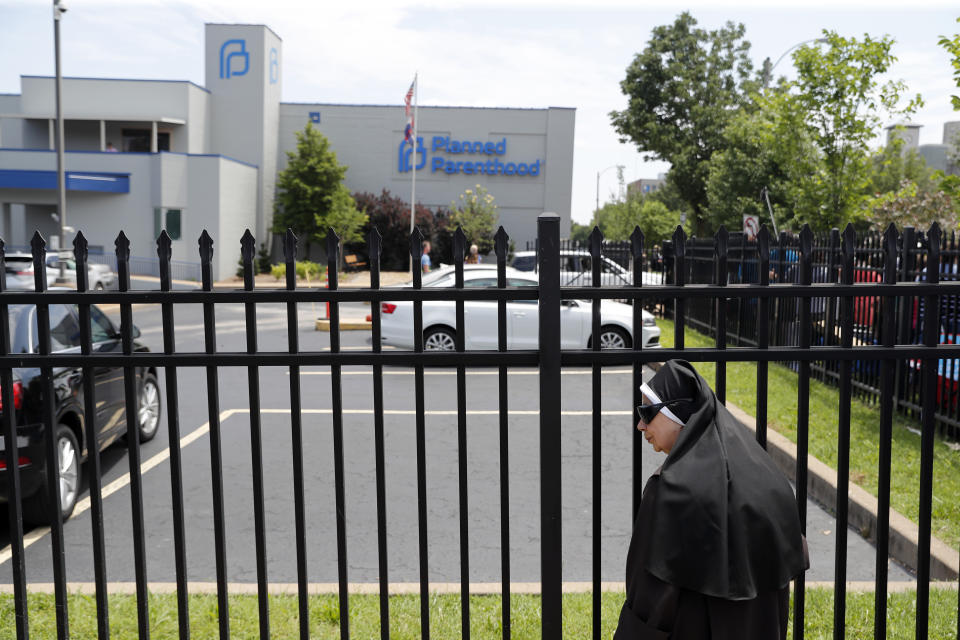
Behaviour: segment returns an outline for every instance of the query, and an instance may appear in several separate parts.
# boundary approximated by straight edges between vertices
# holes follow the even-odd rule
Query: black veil
[[[701,376],[685,360],[668,361],[648,384],[663,401],[688,396],[695,400],[670,407],[686,423],[661,469],[657,492],[652,492],[650,510],[643,509],[649,516],[635,526],[646,529],[638,559],[641,566],[656,577],[679,588],[730,600],[753,599],[760,593],[781,588],[807,567],[796,501],[790,484],[747,430],[723,406]]]

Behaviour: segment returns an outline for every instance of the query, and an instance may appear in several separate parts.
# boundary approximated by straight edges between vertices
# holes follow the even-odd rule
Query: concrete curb
[[[890,507],[889,555],[905,566],[916,570],[918,554],[919,532],[918,525]],[[864,538],[874,543],[877,525],[878,500],[857,484],[850,483],[848,493],[848,523],[860,531]],[[837,501],[837,472],[813,456],[808,454],[808,495],[835,513]],[[960,559],[951,547],[934,536],[931,536],[931,560],[930,575],[933,580],[956,580],[960,572]],[[772,429],[767,430],[767,451],[780,469],[792,482],[796,482],[796,445]],[[756,419],[728,401],[725,406],[738,421],[751,431],[756,432]],[[651,368],[658,370],[664,363],[649,363]]]
[[[471,582],[470,595],[501,595],[503,585],[499,582]],[[388,584],[389,595],[420,594],[420,582],[398,582]],[[347,591],[353,595],[379,595],[380,583],[348,583]],[[307,590],[308,595],[334,595],[340,592],[338,583],[308,583]],[[111,595],[136,595],[136,586],[135,582],[109,582],[106,591]],[[228,583],[227,590],[231,595],[255,596],[259,585],[254,583]],[[540,595],[541,582],[511,582],[511,593]],[[462,583],[447,583],[433,582],[428,585],[431,594],[460,594]],[[189,594],[217,594],[217,582],[191,582],[186,586]],[[297,583],[270,583],[267,591],[272,595],[295,595],[299,592]],[[96,595],[96,584],[89,582],[69,582],[66,591],[71,594]],[[148,582],[147,587],[150,594],[172,594],[177,592],[177,584],[173,582]],[[562,582],[562,593],[592,593],[592,582]],[[888,583],[888,593],[897,593],[916,589],[916,581],[896,581]],[[874,581],[851,581],[846,583],[848,592],[873,592]],[[54,583],[31,583],[26,587],[29,593],[53,594]],[[623,593],[624,582],[601,582],[600,588],[602,592]],[[956,590],[958,585],[954,582],[931,582],[931,589]],[[806,581],[805,588],[833,588],[833,581],[816,582]],[[13,585],[0,585],[0,594],[13,594]]]
[[[345,319],[341,318],[339,324],[340,331],[366,330],[370,330],[372,326],[371,322],[364,319],[355,318],[351,319]],[[315,325],[315,330],[329,332],[331,327],[330,319],[317,319]]]
[[[889,555],[902,564],[915,570],[917,565],[919,536],[919,527],[908,518],[891,508],[889,514],[890,525],[889,544]],[[848,523],[858,529],[863,537],[875,543],[878,506],[877,499],[858,485],[850,482],[848,496]],[[808,495],[836,513],[837,500],[837,472],[813,456],[808,454]],[[930,576],[936,580],[956,580],[960,569],[960,562],[954,549],[932,535],[931,540]],[[796,480],[796,445],[772,429],[767,429],[768,454],[791,481]],[[725,405],[738,421],[752,431],[757,431],[755,418],[729,402]]]

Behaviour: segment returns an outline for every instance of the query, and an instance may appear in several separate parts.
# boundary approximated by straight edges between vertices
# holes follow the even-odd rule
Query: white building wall
[[[167,117],[185,120],[189,117],[187,93],[190,83],[183,81],[127,80],[64,78],[62,99],[66,118],[80,118],[118,120],[130,119],[149,120]],[[22,93],[21,108],[23,114],[43,117],[54,116],[55,94],[54,77],[21,76]]]
[[[568,233],[570,221],[575,110],[559,108],[541,109],[506,109],[419,107],[418,133],[426,150],[426,165],[416,173],[416,202],[432,208],[447,207],[465,190],[480,184],[492,194],[500,209],[500,222],[519,246],[536,237],[536,215],[549,210],[561,215],[561,233]],[[303,104],[283,103],[281,107],[278,170],[287,165],[286,151],[296,150],[296,133],[303,130],[309,120],[327,137],[340,163],[348,166],[345,181],[351,191],[379,194],[384,188],[404,199],[410,199],[411,173],[400,170],[399,157],[405,119],[403,106]],[[538,175],[518,176],[456,173],[434,170],[434,159],[468,162],[496,161],[519,163],[540,162]],[[459,141],[506,143],[505,154],[435,152],[433,145],[435,135]]]
[[[240,255],[240,240],[245,230],[250,229],[257,241],[257,248],[262,243],[268,243],[269,238],[268,234],[258,234],[256,230],[257,218],[257,182],[258,172],[256,168],[233,162],[221,161],[219,165],[219,208],[212,212],[212,218],[219,222],[214,239],[219,246],[219,251],[215,248],[215,265],[220,278],[227,278],[235,273]],[[211,235],[215,233],[215,228],[209,227]]]

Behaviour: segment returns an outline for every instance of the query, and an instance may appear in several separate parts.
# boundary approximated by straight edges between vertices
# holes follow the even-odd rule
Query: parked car
[[[5,254],[6,286],[11,289],[28,289],[33,290],[35,286],[34,275],[33,258],[31,254],[27,253],[12,253]],[[47,266],[47,277],[48,285],[52,284],[56,279],[59,274]]]
[[[50,518],[51,492],[46,480],[46,437],[56,438],[60,475],[60,507],[64,520],[71,515],[78,498],[81,482],[81,464],[86,457],[86,429],[97,429],[99,449],[103,450],[126,434],[124,379],[121,367],[98,367],[95,372],[97,414],[91,419],[84,415],[83,373],[79,367],[56,367],[53,371],[55,429],[52,435],[43,423],[43,379],[39,368],[22,368],[13,370],[13,393],[23,511],[25,520],[36,523],[48,523]],[[160,421],[161,403],[156,371],[152,368],[138,368],[136,372],[138,395],[137,422],[140,442],[145,442],[155,437]],[[51,351],[62,353],[78,352],[80,348],[79,319],[74,305],[50,304]],[[38,332],[36,307],[32,305],[9,305],[10,348],[13,353],[38,353]],[[108,317],[97,306],[91,306],[93,352],[98,353],[121,353],[121,336]],[[0,502],[6,502],[8,479],[3,443],[0,437]],[[135,339],[134,351],[149,351],[145,345]],[[0,403],[0,411],[12,410]],[[140,332],[133,326],[134,338]]]
[[[7,283],[7,287],[13,289],[28,289],[33,290],[35,286],[34,277],[33,259],[30,253],[10,253],[5,256]],[[51,286],[55,285],[60,272],[60,263],[63,262],[65,269],[65,277],[71,282],[76,283],[76,263],[71,253],[47,255],[46,260],[47,284]],[[116,289],[118,285],[118,278],[116,273],[106,265],[88,263],[88,285],[90,289],[102,290],[107,289]]]
[[[88,288],[96,290],[112,290],[118,288],[118,275],[107,265],[88,262],[87,268],[88,272]],[[71,252],[58,255],[48,255],[46,259],[48,270],[48,284],[52,285],[59,276],[60,265],[62,262],[65,269],[65,277],[71,282],[76,283],[76,262]],[[49,275],[53,273],[53,279],[49,281]]]
[[[592,257],[588,251],[582,250],[560,250],[561,286],[592,286]],[[632,272],[608,257],[601,255],[601,286],[633,286],[633,276]],[[521,251],[516,253],[511,261],[510,266],[521,271],[535,271],[536,265],[536,251]],[[663,283],[662,273],[645,271],[642,275],[642,285],[658,285]]]
[[[497,301],[468,301],[464,303],[466,349],[494,349],[498,348]],[[428,350],[453,350],[455,346],[455,301],[428,301],[423,303],[424,348]],[[509,349],[536,349],[538,345],[538,306],[535,300],[507,302],[507,341]],[[633,306],[605,300],[601,304],[601,329],[599,337],[601,348],[631,348],[633,344]],[[561,347],[567,349],[589,348],[592,344],[592,304],[586,301],[565,300],[561,309]],[[413,303],[408,300],[381,303],[382,340],[385,345],[413,349]],[[659,347],[660,332],[652,315],[644,310],[642,314],[642,332],[643,348]],[[496,274],[479,268],[464,274],[464,287],[496,287]],[[507,285],[514,287],[537,286],[538,282],[530,273],[507,269]],[[452,286],[452,279],[449,284],[436,286]]]

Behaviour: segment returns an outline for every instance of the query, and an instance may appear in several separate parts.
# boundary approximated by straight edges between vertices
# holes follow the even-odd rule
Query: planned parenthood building
[[[557,212],[569,230],[575,110],[568,108],[527,108],[419,107],[417,150],[402,142],[405,120],[401,99],[406,86],[397,85],[398,104],[387,106],[281,102],[283,52],[281,39],[265,25],[205,25],[205,85],[175,80],[64,78],[63,109],[65,126],[66,226],[83,231],[94,251],[112,252],[118,230],[125,230],[135,256],[155,256],[155,238],[163,228],[174,238],[173,260],[197,262],[197,238],[204,228],[215,238],[215,277],[225,278],[236,270],[240,236],[249,227],[259,241],[273,242],[270,234],[277,173],[286,166],[287,152],[296,149],[296,133],[310,123],[328,137],[340,163],[348,167],[345,180],[350,191],[380,193],[383,189],[409,200],[412,171],[416,171],[416,201],[429,207],[449,206],[463,191],[480,183],[494,195],[500,208],[500,221],[519,246],[534,237],[536,216],[543,211]],[[0,234],[9,246],[26,245],[35,229],[58,244],[54,78],[22,75],[20,94],[0,94]],[[65,245],[71,246],[73,235],[68,228]]]

